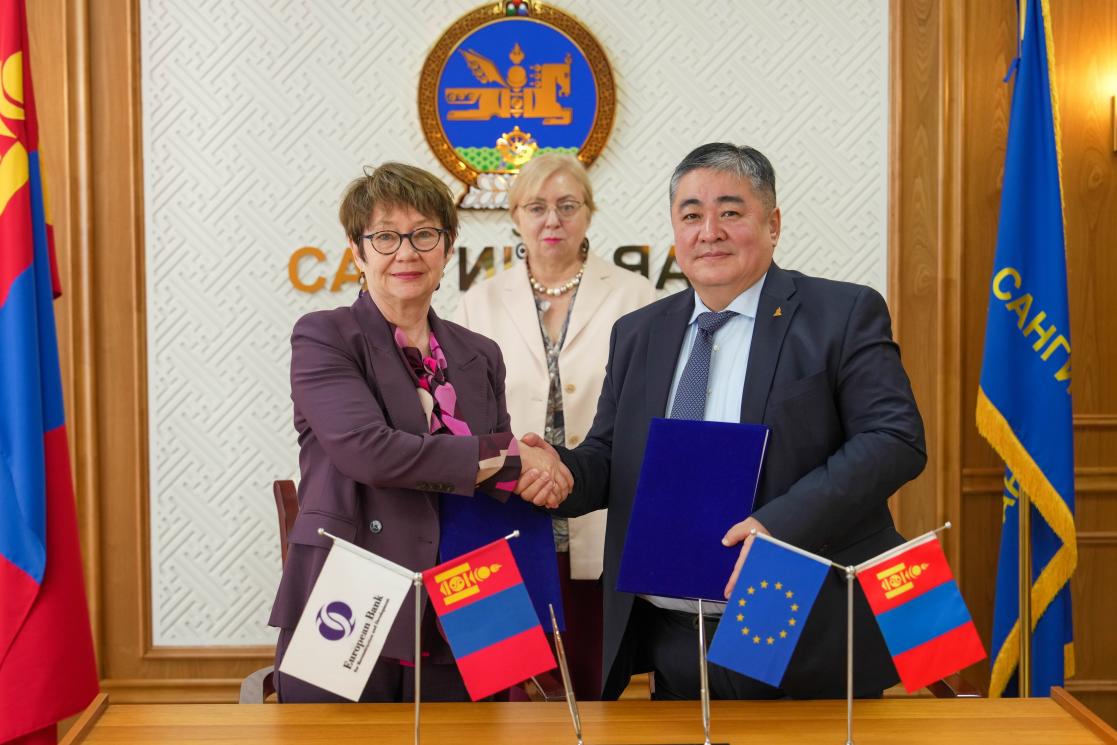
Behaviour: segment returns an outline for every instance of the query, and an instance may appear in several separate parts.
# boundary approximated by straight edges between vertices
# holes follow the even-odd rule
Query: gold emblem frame
[[[616,109],[615,84],[611,69],[602,47],[586,27],[574,17],[549,5],[528,0],[530,12],[526,17],[505,15],[503,2],[492,3],[473,10],[453,23],[441,36],[425,60],[419,81],[418,100],[421,128],[430,147],[443,166],[459,179],[472,187],[481,173],[458,156],[445,133],[438,115],[438,81],[452,53],[462,40],[479,28],[499,21],[525,18],[549,25],[566,35],[583,54],[592,71],[597,89],[597,109],[589,135],[579,151],[578,158],[587,166],[593,163],[603,150],[611,133]]]

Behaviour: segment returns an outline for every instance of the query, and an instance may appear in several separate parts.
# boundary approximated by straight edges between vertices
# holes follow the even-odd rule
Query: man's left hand
[[[742,543],[742,547],[740,553],[724,591],[724,597],[728,600],[735,585],[744,562],[755,538],[754,532],[766,535],[770,535],[769,531],[757,520],[751,516],[745,520],[732,526],[722,540],[722,544],[727,547]]]

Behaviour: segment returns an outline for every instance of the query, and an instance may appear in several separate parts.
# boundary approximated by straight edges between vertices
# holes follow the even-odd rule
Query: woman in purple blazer
[[[388,162],[349,184],[338,212],[362,278],[362,290],[353,306],[307,314],[296,323],[292,336],[291,387],[300,451],[299,515],[288,539],[288,556],[268,624],[278,627],[275,684],[281,702],[342,701],[340,697],[279,671],[279,666],[332,541],[317,534],[319,528],[416,571],[431,567],[439,560],[439,492],[470,495],[479,490],[504,501],[514,489],[522,473],[541,472],[554,480],[556,498],[568,486],[542,452],[518,443],[510,430],[504,390],[505,368],[499,347],[489,339],[438,317],[429,306],[452,253],[459,223],[451,192],[440,180],[419,168]],[[415,622],[412,602],[402,606],[360,701],[408,701],[413,687]],[[428,606],[422,617],[423,695],[427,700],[469,700],[448,647]]]

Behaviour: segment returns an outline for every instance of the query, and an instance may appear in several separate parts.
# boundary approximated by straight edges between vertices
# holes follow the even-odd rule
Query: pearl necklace
[[[558,297],[570,291],[579,285],[585,269],[584,261],[582,266],[574,277],[557,287],[550,288],[543,285],[536,280],[532,274],[529,265],[527,271],[530,285],[536,293],[553,297]]]

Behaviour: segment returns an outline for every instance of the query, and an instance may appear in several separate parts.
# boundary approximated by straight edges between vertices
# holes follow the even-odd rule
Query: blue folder
[[[548,604],[553,604],[560,631],[565,630],[565,626],[551,516],[514,495],[502,503],[483,493],[477,493],[472,497],[450,494],[440,494],[440,561],[446,561],[519,530],[520,536],[508,542],[541,624],[549,633],[551,626]]]
[[[623,552],[617,586],[618,591],[678,598],[724,601],[724,589],[740,551],[740,546],[723,547],[720,540],[731,526],[751,516],[769,429],[761,425],[653,418]]]

